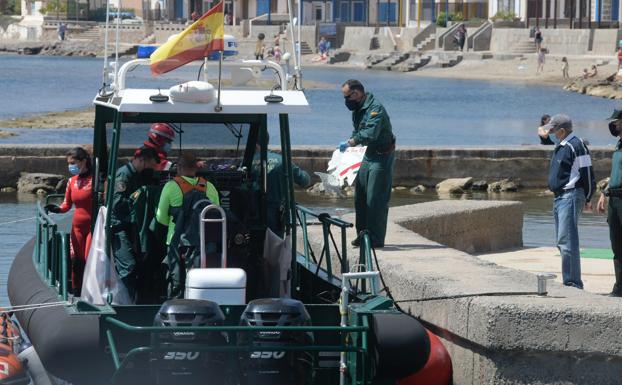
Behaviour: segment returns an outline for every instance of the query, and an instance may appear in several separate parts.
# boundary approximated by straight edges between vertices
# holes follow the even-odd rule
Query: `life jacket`
[[[200,246],[200,214],[203,209],[212,203],[206,196],[206,187],[207,181],[203,178],[199,177],[197,184],[193,185],[183,178],[178,176],[173,179],[181,189],[183,196],[182,206],[177,208],[171,208],[170,212],[175,223],[175,231],[171,242],[171,246],[175,243],[179,246]]]

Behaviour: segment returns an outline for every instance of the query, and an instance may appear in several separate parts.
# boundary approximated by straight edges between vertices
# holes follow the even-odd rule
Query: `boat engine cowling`
[[[224,384],[228,372],[225,368],[228,361],[225,353],[216,351],[212,352],[193,350],[201,346],[225,346],[228,342],[228,335],[223,332],[187,332],[154,332],[151,336],[153,346],[163,345],[168,348],[164,351],[156,352],[151,354],[151,370],[157,385],[166,385],[181,384],[185,385],[214,384]],[[154,326],[178,327],[183,326],[220,326],[224,324],[225,317],[217,303],[205,300],[173,299],[165,302],[159,310],[154,319]]]
[[[240,332],[238,336],[238,344],[257,348],[259,350],[241,353],[240,362],[240,385],[303,385],[311,382],[315,353],[302,351],[282,351],[277,349],[272,351],[260,350],[268,346],[297,346],[313,344],[313,334],[309,332],[273,331],[259,331],[255,332]],[[279,298],[275,299],[260,299],[252,301],[248,304],[241,317],[240,326],[303,326],[312,324],[310,317],[302,302],[291,299]]]

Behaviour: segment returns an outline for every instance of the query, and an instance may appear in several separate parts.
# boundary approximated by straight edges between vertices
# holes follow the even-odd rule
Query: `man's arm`
[[[310,183],[310,178],[309,174],[298,166],[296,164],[292,163],[293,175],[293,179],[295,183],[301,187],[307,187]]]
[[[364,126],[359,130],[354,132],[352,138],[354,145],[360,144],[365,146],[376,141],[383,127],[383,121],[384,121],[386,112],[382,106],[378,105],[370,109],[369,116],[364,122]]]

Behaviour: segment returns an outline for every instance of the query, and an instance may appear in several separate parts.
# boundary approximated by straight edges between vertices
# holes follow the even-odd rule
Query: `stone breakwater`
[[[449,178],[473,178],[461,182],[458,187],[464,189],[473,189],[471,185],[479,185],[481,190],[495,186],[497,181],[511,180],[513,184],[525,188],[546,189],[550,149],[537,146],[526,146],[519,148],[437,148],[399,147],[396,153],[395,173],[393,182],[394,186],[419,187],[432,187]],[[0,145],[0,168],[4,171],[0,176],[0,187],[16,187],[21,173],[46,173],[66,175],[66,161],[65,154],[72,146]],[[293,161],[311,174],[317,171],[324,173],[334,148],[322,146],[293,146]],[[611,147],[592,147],[591,152],[595,174],[598,180],[605,178],[609,175],[611,164]],[[206,159],[207,164],[233,160],[236,150],[223,148],[195,148],[198,158]],[[122,148],[121,155],[128,158],[132,156],[134,148]],[[174,151],[171,155],[174,159],[178,154]],[[485,181],[488,187],[482,187]],[[455,187],[449,186],[448,191]]]
[[[583,79],[576,79],[565,85],[563,89],[568,91],[577,92],[583,94],[611,99],[622,99],[622,82],[614,80],[611,77],[603,80]]]
[[[40,41],[38,42],[0,42],[0,53],[31,55],[62,56],[104,57],[104,46],[103,42],[95,41]],[[136,53],[136,45],[126,46],[121,48],[120,55],[130,55]]]

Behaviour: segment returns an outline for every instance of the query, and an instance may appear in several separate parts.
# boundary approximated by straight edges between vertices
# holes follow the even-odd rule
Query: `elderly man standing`
[[[390,198],[395,155],[395,137],[392,132],[392,126],[387,112],[381,103],[376,99],[372,93],[366,93],[364,87],[360,81],[351,79],[346,81],[342,86],[342,91],[346,107],[351,111],[354,130],[349,140],[342,142],[339,147],[342,152],[349,146],[363,145],[367,148],[355,182],[355,198],[356,226],[357,234],[364,230],[368,231],[371,239],[372,247],[383,247],[385,239],[388,213],[388,205]],[[358,246],[360,242],[359,237],[352,242],[353,246]]]
[[[595,189],[595,181],[590,154],[588,149],[584,142],[573,133],[572,123],[569,117],[561,113],[552,117],[550,121],[545,127],[550,133],[554,134],[556,144],[550,165],[548,182],[549,188],[555,196],[553,209],[556,229],[557,245],[562,258],[562,275],[564,285],[582,289],[579,242],[578,229],[578,220],[584,206],[588,209],[592,208],[590,200]]]

